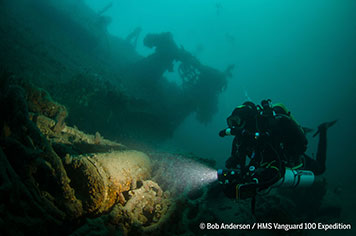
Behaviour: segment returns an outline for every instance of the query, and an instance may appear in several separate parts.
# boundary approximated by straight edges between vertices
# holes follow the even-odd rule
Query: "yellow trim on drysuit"
[[[293,120],[299,125],[298,123],[290,112],[286,107],[284,104],[280,103],[274,103],[276,104],[272,104],[272,108],[278,107],[282,108],[287,115],[288,116]]]
[[[303,129],[298,122],[291,113],[286,107],[284,104],[280,103],[276,103],[272,105],[272,108],[277,107],[279,107],[283,109],[287,115],[289,117],[296,123],[303,133],[304,133],[304,130]]]
[[[303,167],[303,162],[298,165],[294,167],[285,167],[292,170],[300,169],[299,168]]]

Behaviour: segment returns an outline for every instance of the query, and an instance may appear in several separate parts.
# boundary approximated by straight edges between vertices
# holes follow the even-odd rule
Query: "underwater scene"
[[[0,0],[0,235],[71,235],[75,236],[104,235],[341,235],[356,235],[356,49],[356,0],[75,0]]]

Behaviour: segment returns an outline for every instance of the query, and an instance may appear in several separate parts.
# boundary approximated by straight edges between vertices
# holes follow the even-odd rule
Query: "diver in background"
[[[313,137],[319,134],[319,141],[317,155],[315,160],[305,154],[308,143],[303,128],[298,124],[284,105],[280,104],[272,105],[270,100],[263,100],[260,106],[250,102],[246,102],[242,105],[237,107],[227,119],[228,127],[218,133],[222,137],[229,135],[235,136],[233,142],[231,156],[226,162],[226,168],[231,169],[235,169],[241,177],[234,183],[228,183],[225,187],[225,191],[226,195],[232,197],[236,196],[239,184],[247,184],[252,193],[249,197],[253,197],[255,191],[263,190],[280,183],[284,182],[287,174],[293,177],[296,185],[298,185],[301,179],[299,175],[295,170],[307,170],[311,171],[313,175],[320,175],[325,172],[326,151],[327,141],[326,143],[327,128],[333,125],[336,121],[321,124]],[[250,161],[246,165],[246,157],[249,157]],[[295,172],[294,176],[289,174]]]

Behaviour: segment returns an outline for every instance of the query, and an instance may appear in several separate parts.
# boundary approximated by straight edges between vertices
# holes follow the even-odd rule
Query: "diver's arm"
[[[229,169],[233,168],[237,168],[236,167],[238,163],[238,141],[236,137],[235,137],[232,143],[231,154],[231,155],[225,162],[225,167]]]
[[[235,156],[237,154],[238,150],[238,141],[236,137],[233,139],[231,151],[231,156]]]
[[[220,131],[219,134],[220,137],[231,136],[240,136],[243,130],[244,129],[232,127],[227,127],[229,128],[226,128]]]
[[[231,152],[231,156],[226,160],[225,164],[226,168],[230,169],[235,168],[243,168],[245,167],[246,157],[246,147],[242,145],[239,144],[240,141],[238,137],[236,136],[235,135],[232,145]]]

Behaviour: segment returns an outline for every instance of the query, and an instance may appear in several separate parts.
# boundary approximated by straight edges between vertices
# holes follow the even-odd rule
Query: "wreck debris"
[[[100,10],[99,10],[97,14],[99,15],[99,16],[103,14],[113,6],[113,3],[111,2],[109,3],[104,7]]]
[[[5,134],[2,128],[0,143],[2,151],[9,164],[4,171],[0,183],[8,186],[8,194],[4,193],[3,197],[10,197],[21,201],[21,205],[30,212],[29,215],[34,214],[39,214],[37,203],[43,210],[43,218],[30,226],[18,229],[30,232],[35,228],[43,224],[48,224],[47,219],[55,218],[58,221],[76,218],[82,215],[82,206],[80,201],[74,196],[74,191],[69,184],[70,180],[67,175],[63,166],[61,158],[55,153],[50,143],[35,125],[29,118],[28,102],[26,101],[25,90],[18,84],[11,83],[11,75],[3,74],[1,77],[1,85],[0,109],[5,112],[0,118],[0,125],[8,130]],[[6,225],[16,224],[17,206],[18,202],[14,201],[9,204],[2,205],[7,213],[7,217],[2,218]],[[20,193],[26,193],[27,197],[22,197]],[[11,184],[10,180],[16,183]]]
[[[147,34],[144,38],[143,44],[148,48],[154,49],[153,53],[143,58],[127,68],[126,75],[127,79],[122,81],[127,88],[130,95],[149,102],[157,114],[163,117],[167,115],[161,114],[162,106],[166,106],[167,110],[174,106],[177,109],[171,110],[167,114],[172,114],[176,111],[180,111],[174,117],[186,116],[181,114],[188,114],[196,111],[198,120],[204,123],[209,122],[218,108],[218,96],[226,87],[234,65],[229,65],[225,72],[222,72],[209,66],[204,65],[194,56],[188,51],[183,48],[178,46],[170,32],[165,32],[156,34]],[[174,72],[176,64],[178,65],[177,70],[178,74],[182,80],[182,85],[180,86],[170,84],[164,77],[164,72]],[[163,96],[169,103],[161,102]]]
[[[83,204],[84,211],[90,215],[98,215],[109,210],[115,204],[120,202],[123,206],[126,202],[125,198],[122,198],[122,194],[137,187],[136,181],[142,181],[150,177],[151,167],[149,158],[143,153],[136,151],[120,151],[118,152],[102,153],[91,155],[81,155],[77,157],[73,157],[71,163],[66,168],[68,174],[72,180],[71,184],[76,191],[76,194]]]
[[[106,219],[109,225],[113,217],[120,222],[126,222],[123,226],[117,225],[110,226],[128,232],[132,229],[133,225],[151,226],[155,224],[160,224],[161,217],[167,212],[170,205],[169,194],[165,194],[161,189],[158,184],[150,180],[152,168],[150,158],[142,152],[131,150],[121,144],[107,140],[98,135],[88,135],[75,128],[66,126],[64,120],[67,113],[65,107],[52,101],[49,95],[45,92],[21,81],[11,81],[10,75],[2,74],[1,83],[0,109],[7,112],[0,117],[1,132],[0,145],[0,184],[1,201],[0,206],[2,210],[0,225],[1,232],[8,234],[51,234],[58,235],[67,234],[79,226],[80,220],[89,217],[100,217],[97,219]],[[122,214],[115,214],[115,209],[121,209]],[[63,228],[64,222],[68,227]],[[18,229],[15,225],[22,225]]]

